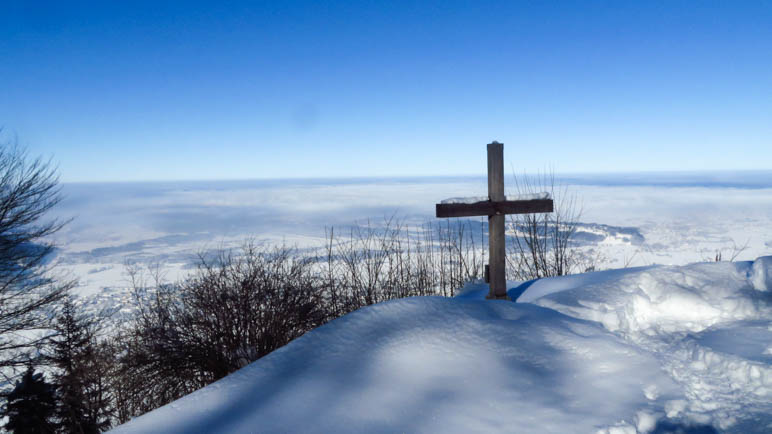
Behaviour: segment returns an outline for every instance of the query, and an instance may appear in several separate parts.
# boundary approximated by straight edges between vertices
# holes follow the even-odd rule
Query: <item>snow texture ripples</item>
[[[544,306],[573,317],[594,321],[639,348],[648,351],[661,362],[662,368],[683,390],[686,399],[665,402],[666,418],[688,426],[701,425],[714,427],[722,431],[743,433],[772,431],[772,295],[770,281],[772,274],[772,257],[762,257],[753,262],[692,264],[684,267],[654,267],[630,273],[590,273],[584,276],[584,284],[568,289],[560,279],[545,279],[536,282],[517,300]]]

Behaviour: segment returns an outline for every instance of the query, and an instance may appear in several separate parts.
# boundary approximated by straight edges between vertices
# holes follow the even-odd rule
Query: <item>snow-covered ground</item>
[[[654,266],[595,272],[523,283],[510,282],[509,295],[518,302],[485,300],[485,284],[470,285],[454,299],[434,297],[402,299],[363,308],[313,331],[218,382],[117,428],[115,433],[266,432],[442,432],[588,433],[713,432],[758,433],[772,432],[772,256],[744,262],[701,263],[684,266]]]

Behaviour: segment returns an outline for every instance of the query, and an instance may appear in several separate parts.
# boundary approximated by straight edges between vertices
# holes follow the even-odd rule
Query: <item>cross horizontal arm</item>
[[[553,212],[553,199],[538,199],[536,200],[498,201],[499,202],[484,201],[468,204],[463,203],[451,204],[436,204],[436,217],[440,218],[445,217],[456,217],[485,216],[511,214],[540,213]]]

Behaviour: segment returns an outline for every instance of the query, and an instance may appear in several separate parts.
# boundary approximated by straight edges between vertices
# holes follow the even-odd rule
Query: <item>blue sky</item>
[[[34,153],[54,157],[64,181],[98,181],[482,174],[485,170],[485,144],[494,139],[504,142],[506,166],[520,172],[552,167],[559,172],[772,169],[772,2],[659,1],[505,2],[468,1],[374,2],[180,2],[40,2],[11,0],[0,5],[0,122],[6,142],[16,137]]]

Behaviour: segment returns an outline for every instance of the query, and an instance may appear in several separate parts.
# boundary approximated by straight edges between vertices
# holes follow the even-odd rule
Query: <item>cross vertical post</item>
[[[455,198],[446,200],[436,205],[436,217],[455,217],[488,216],[489,228],[489,274],[489,293],[486,298],[491,299],[508,300],[506,289],[505,214],[545,213],[553,211],[553,202],[547,193],[532,194],[523,199],[513,200],[507,200],[504,191],[503,143],[494,141],[487,145],[488,187],[488,201],[481,198]]]
[[[506,293],[505,258],[505,215],[498,211],[493,215],[488,215],[489,228],[490,287],[490,291],[487,297],[489,299],[509,299]],[[503,144],[495,141],[487,145],[488,185],[489,201],[494,202],[501,202],[506,200],[504,192]]]

